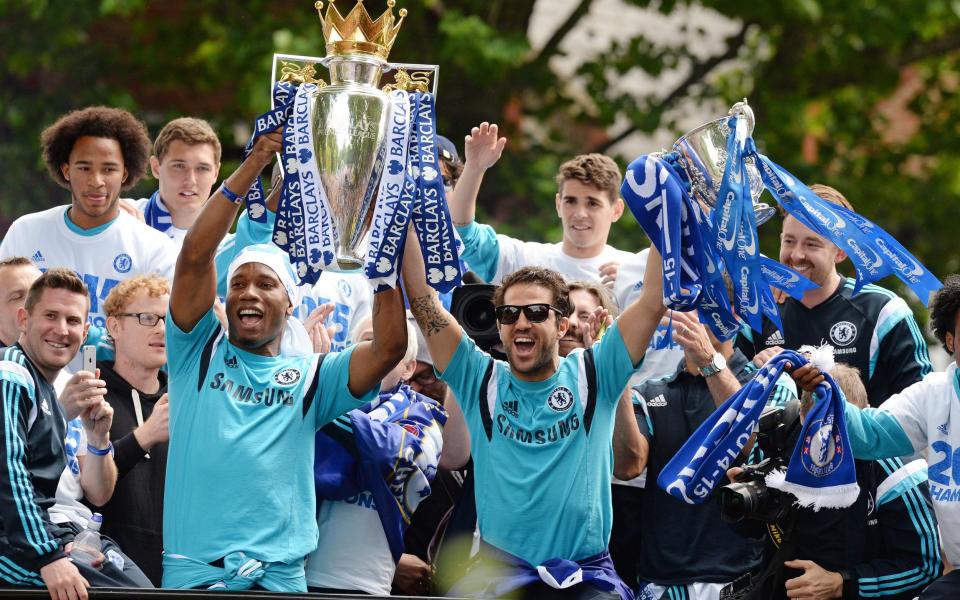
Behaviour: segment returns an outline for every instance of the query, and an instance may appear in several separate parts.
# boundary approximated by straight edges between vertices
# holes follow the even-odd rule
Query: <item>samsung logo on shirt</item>
[[[226,378],[224,373],[215,373],[209,387],[214,390],[220,390],[232,400],[239,403],[268,406],[293,406],[293,393],[280,389],[269,387],[260,391],[255,391],[254,389]]]
[[[505,415],[499,413],[496,418],[498,432],[505,437],[512,439],[524,444],[532,444],[541,445],[547,443],[552,443],[570,436],[580,428],[580,421],[579,416],[575,413],[553,424],[547,429],[528,430],[519,428],[510,423]]]

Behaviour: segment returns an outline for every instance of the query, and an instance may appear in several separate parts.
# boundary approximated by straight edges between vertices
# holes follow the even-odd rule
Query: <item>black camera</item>
[[[484,283],[475,275],[468,273],[464,278],[465,284],[454,289],[451,300],[450,313],[470,338],[474,340],[478,347],[498,359],[504,359],[505,355],[499,349],[501,342],[498,329],[495,309],[492,299],[496,286]]]
[[[745,465],[734,483],[721,487],[718,492],[722,518],[728,522],[738,522],[748,518],[770,523],[782,520],[787,514],[794,501],[793,496],[767,486],[765,480],[768,473],[786,467],[799,433],[799,400],[793,400],[784,406],[765,409],[757,424],[757,443],[766,458],[756,465]]]

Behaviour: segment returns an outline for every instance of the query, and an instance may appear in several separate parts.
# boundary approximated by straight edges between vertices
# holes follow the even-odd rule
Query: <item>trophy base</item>
[[[336,263],[327,269],[331,271],[341,273],[355,272],[363,269],[365,265],[364,261],[350,255],[338,254],[336,257]]]

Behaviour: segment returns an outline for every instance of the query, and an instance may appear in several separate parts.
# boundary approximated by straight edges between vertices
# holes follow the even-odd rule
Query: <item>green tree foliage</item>
[[[391,56],[392,60],[441,64],[439,92],[441,131],[459,143],[471,127],[484,120],[499,121],[510,140],[504,159],[487,175],[480,202],[480,215],[504,232],[542,241],[560,238],[553,207],[554,175],[560,162],[578,152],[605,151],[635,132],[650,133],[666,128],[679,136],[673,114],[680,101],[729,104],[747,95],[758,116],[757,140],[763,151],[807,182],[828,183],[845,192],[860,212],[895,234],[939,275],[960,270],[960,258],[951,228],[960,214],[960,140],[958,122],[960,22],[957,2],[794,0],[773,3],[706,0],[627,0],[623,3],[673,15],[696,4],[715,11],[737,24],[718,52],[708,55],[690,43],[664,44],[637,34],[600,49],[579,64],[576,74],[590,98],[587,106],[551,68],[551,59],[562,54],[565,40],[599,2],[580,0],[540,49],[532,49],[527,36],[535,0],[407,0],[409,14]],[[268,107],[268,80],[272,52],[324,54],[319,20],[310,0],[166,0],[158,3],[141,0],[10,0],[0,4],[0,59],[4,65],[0,93],[0,159],[7,168],[0,184],[0,231],[18,215],[64,202],[64,193],[46,178],[39,157],[38,132],[64,111],[97,103],[133,109],[155,134],[166,120],[183,114],[204,117],[217,127],[225,144],[225,171],[234,168],[251,119]],[[684,75],[677,83],[643,94],[615,92],[611,80],[639,73],[653,77],[675,70]],[[631,217],[626,215],[612,231],[614,244],[639,250],[646,241]],[[776,226],[764,228],[764,250],[775,253]],[[367,0],[369,11],[382,11],[384,2]],[[147,181],[137,191],[148,194],[154,182]],[[617,156],[623,165],[634,157]],[[353,2],[338,1],[342,11]]]

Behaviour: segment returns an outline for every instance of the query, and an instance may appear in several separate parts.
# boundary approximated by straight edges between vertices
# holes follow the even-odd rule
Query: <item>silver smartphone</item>
[[[86,345],[82,347],[82,355],[83,365],[82,369],[91,373],[96,374],[96,346],[92,345]]]

